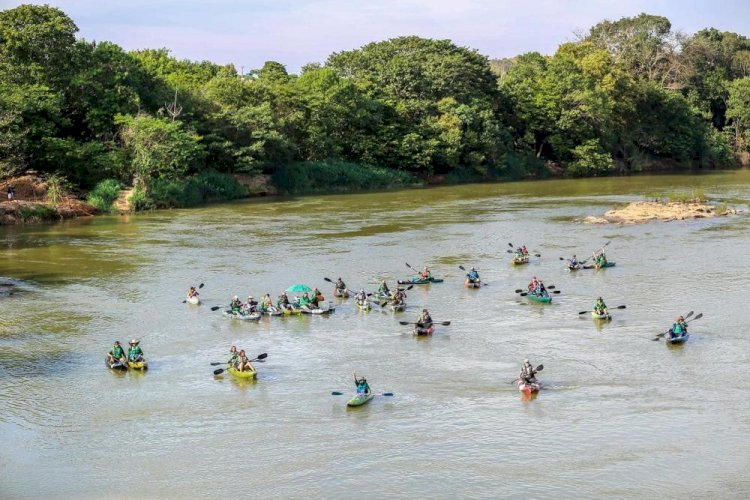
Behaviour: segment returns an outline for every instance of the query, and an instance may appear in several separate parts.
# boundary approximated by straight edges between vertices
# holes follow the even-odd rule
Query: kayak
[[[186,303],[193,305],[199,305],[201,302],[199,297],[198,296],[195,296],[191,297],[186,297]]]
[[[424,335],[429,335],[433,334],[434,330],[434,325],[431,325],[431,326],[427,328],[416,326],[415,327],[413,332],[414,334],[419,336]]]
[[[357,394],[351,399],[347,402],[347,406],[352,407],[361,406],[367,403],[374,398],[374,394],[370,393],[371,394]]]
[[[241,379],[251,380],[256,379],[257,375],[257,370],[249,371],[240,371],[232,367],[230,367],[226,370],[234,376]]]
[[[527,394],[531,394],[540,390],[541,385],[538,382],[529,384],[525,383],[524,381],[518,380],[517,383],[519,391]]]
[[[433,278],[424,279],[417,277],[413,277],[407,280],[398,280],[397,284],[404,285],[412,284],[417,285],[424,285],[434,283],[440,283],[445,280],[441,278],[437,278],[431,277]]]
[[[111,369],[116,370],[125,370],[129,367],[127,367],[127,363],[123,364],[122,362],[117,362],[113,364],[109,364],[109,360],[106,356],[105,359],[105,365]]]
[[[261,319],[261,314],[256,312],[248,314],[242,313],[234,313],[230,310],[223,310],[223,314],[234,319],[246,321],[255,321]]]
[[[305,309],[301,309],[300,308],[299,313],[306,314],[321,315],[333,313],[335,310],[335,308],[330,306],[326,308]]]
[[[579,270],[583,268],[579,263],[578,265],[573,266],[569,265],[565,268],[569,271],[574,271]]]
[[[550,303],[552,299],[553,298],[549,295],[545,296],[541,296],[533,294],[534,293],[529,292],[527,296],[530,300],[542,303]]]
[[[680,336],[676,337],[670,337],[668,333],[665,339],[668,344],[672,345],[676,345],[685,343],[688,339],[689,337],[689,333],[685,333]],[[670,333],[671,335],[671,330]]]
[[[390,293],[385,294],[381,293],[373,293],[371,297],[373,300],[378,301],[390,300],[392,296]]]
[[[334,297],[343,298],[349,298],[351,294],[348,289],[345,289],[341,291],[335,287],[333,293]]]
[[[356,305],[358,309],[363,311],[367,311],[371,310],[371,306],[370,302],[367,301],[363,303],[357,302]]]
[[[280,316],[284,313],[282,311],[274,307],[266,310],[261,311],[261,314],[269,316]]]
[[[614,262],[607,262],[607,263],[600,267],[599,269],[603,268],[614,267],[616,263]],[[582,267],[584,268],[582,269],[597,269],[595,265],[586,265]]]
[[[512,260],[512,264],[515,265],[519,265],[529,263],[529,256],[527,255],[523,255],[525,256],[519,257],[514,256]]]
[[[465,282],[465,286],[468,288],[479,288],[481,285],[481,281],[471,281],[471,280],[467,278]]]
[[[389,306],[392,311],[397,312],[404,311],[406,308],[406,304],[404,303],[400,304],[390,304]]]
[[[603,320],[608,321],[612,319],[611,315],[609,314],[599,314],[592,310],[591,314],[593,319],[598,320]]]
[[[149,367],[146,361],[132,362],[134,361],[128,361],[127,364],[128,365],[128,369],[141,370],[145,370]]]

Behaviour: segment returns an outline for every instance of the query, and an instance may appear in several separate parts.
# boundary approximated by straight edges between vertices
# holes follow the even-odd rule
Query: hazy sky
[[[324,61],[330,53],[359,47],[367,43],[404,35],[411,35],[452,40],[459,45],[475,48],[489,57],[507,57],[530,51],[552,53],[560,43],[574,38],[573,32],[587,28],[603,19],[615,19],[644,12],[666,16],[676,29],[691,33],[705,27],[714,27],[750,36],[750,0],[393,0],[148,0],[45,0],[51,5],[59,7],[72,17],[80,29],[79,35],[90,40],[110,40],[127,49],[167,47],[176,57],[234,64],[245,69],[261,67],[265,60],[276,60],[286,65],[292,73],[308,62]],[[0,7],[8,8],[29,2],[0,0]]]

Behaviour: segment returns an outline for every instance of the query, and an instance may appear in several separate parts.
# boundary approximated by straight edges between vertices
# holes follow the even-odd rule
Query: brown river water
[[[0,227],[0,276],[17,280],[13,296],[0,298],[0,498],[200,497],[257,496],[268,498],[465,498],[750,497],[750,379],[747,296],[750,291],[750,170],[690,176],[661,176],[470,185],[381,193],[258,200],[134,216],[101,217],[46,226]],[[577,224],[575,218],[601,213],[618,203],[643,199],[644,192],[694,189],[744,211],[733,217],[628,226]],[[331,316],[268,318],[250,324],[229,319],[209,307],[227,303],[232,295],[277,293],[295,282],[320,287],[338,308]],[[404,264],[427,265],[446,282],[409,291],[407,312],[357,311],[352,300],[334,300],[323,277],[341,277],[353,288],[375,289],[378,278],[393,281],[413,274]],[[256,382],[242,382],[229,375],[213,376],[211,362],[226,360],[232,342],[254,354],[268,352]],[[123,342],[138,336],[151,365],[147,373],[117,372],[104,367],[103,356],[116,338]],[[566,272],[559,256],[585,256],[609,240],[608,256],[617,266],[601,271]],[[650,340],[682,313],[704,313],[691,327],[690,341],[677,348]],[[512,383],[525,356],[545,368],[538,376],[545,386],[536,398],[523,397]],[[394,392],[357,409],[346,409],[353,371],[366,375],[375,392]],[[549,305],[535,304],[514,294],[534,274],[562,292]],[[398,321],[413,321],[424,306],[436,321],[452,321],[427,338],[415,337]],[[627,305],[602,325],[577,312],[590,309],[598,294],[611,306]],[[528,265],[511,267],[508,241],[542,254]],[[479,267],[487,286],[477,290],[465,289],[459,265]],[[188,285],[204,282],[201,307],[181,304]]]

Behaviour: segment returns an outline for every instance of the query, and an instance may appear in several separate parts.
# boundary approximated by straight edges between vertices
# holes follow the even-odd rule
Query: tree
[[[121,137],[124,144],[131,154],[131,171],[135,187],[142,187],[147,184],[149,179],[153,177],[168,179],[178,179],[185,176],[200,159],[203,153],[203,149],[199,142],[201,137],[184,129],[182,122],[165,120],[144,115],[131,116],[127,115],[118,115],[115,120],[117,124],[121,126]]]
[[[56,88],[63,88],[70,71],[77,27],[73,21],[59,9],[48,6],[22,5],[16,8],[0,11],[0,74],[4,74],[3,78],[22,83],[45,83]]]
[[[750,151],[750,77],[746,77],[735,80],[731,84],[729,90],[727,117],[730,120],[734,133],[733,143],[736,151]]]

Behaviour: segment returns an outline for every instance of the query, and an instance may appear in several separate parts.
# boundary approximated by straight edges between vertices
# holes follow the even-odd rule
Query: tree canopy
[[[293,171],[315,167],[315,162],[395,170],[415,176],[448,174],[459,180],[508,175],[538,175],[545,164],[569,175],[600,175],[616,171],[637,171],[657,167],[681,168],[732,165],[735,153],[748,152],[750,121],[750,40],[741,35],[707,28],[690,36],[674,31],[667,18],[645,14],[597,24],[575,42],[563,43],[553,55],[531,53],[496,61],[450,41],[407,36],[368,44],[359,49],[334,53],[322,64],[310,63],[296,76],[275,60],[241,76],[233,66],[176,59],[164,48],[128,52],[110,42],[93,43],[76,37],[78,27],[62,10],[48,6],[25,5],[0,12],[0,176],[29,169],[62,175],[84,190],[106,178],[147,186],[152,181],[169,182],[210,170],[228,173],[271,173],[294,164]]]

